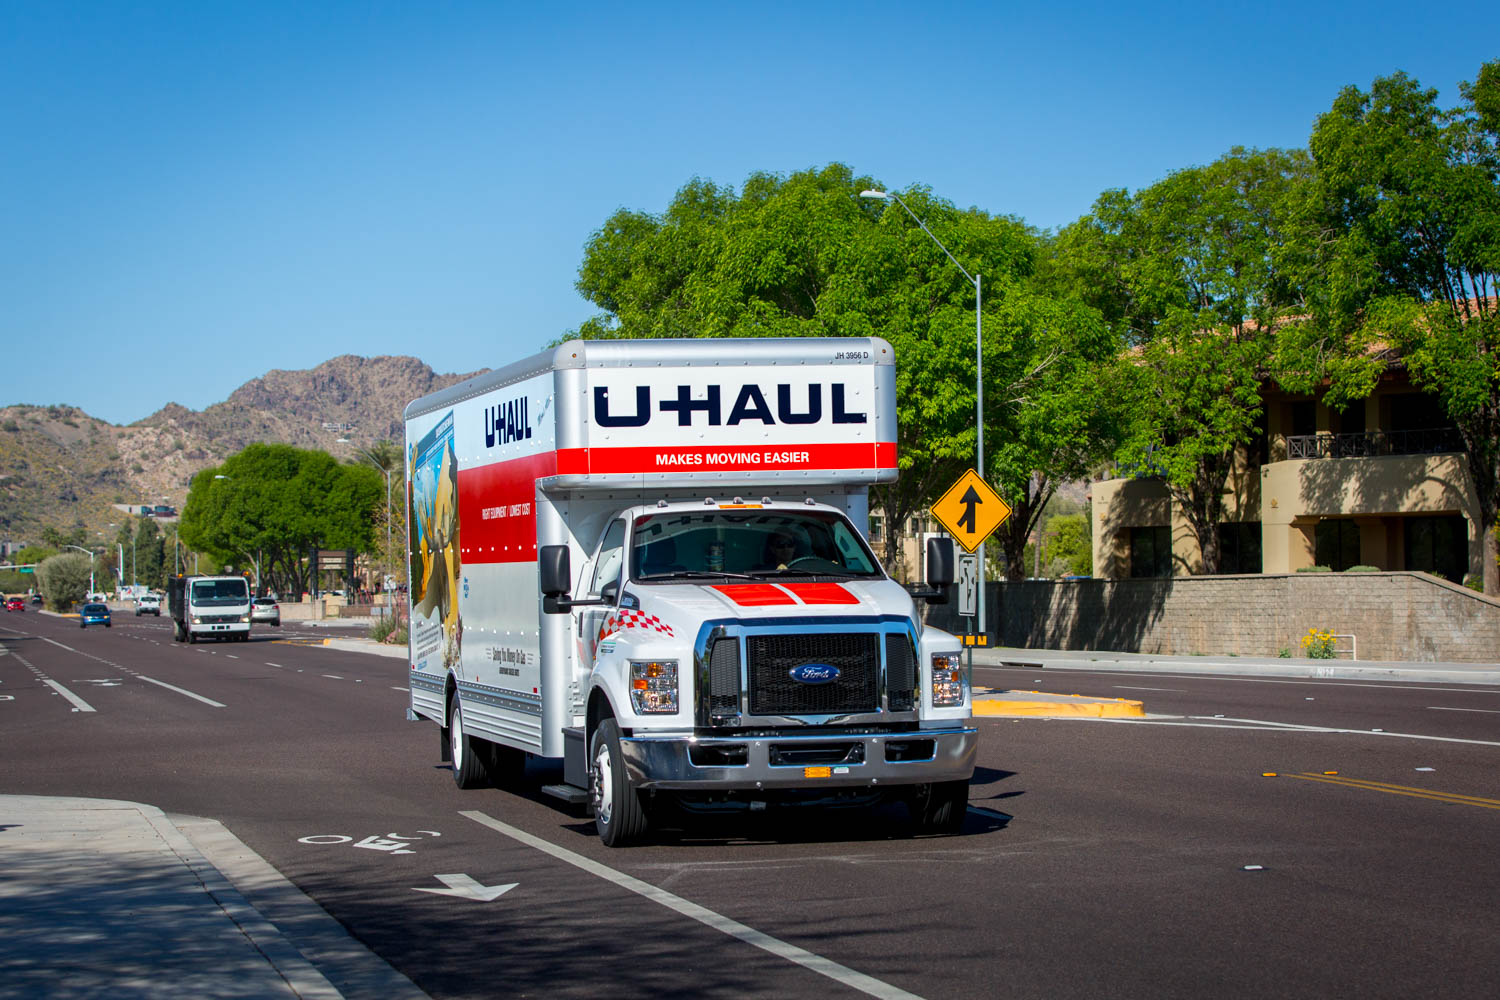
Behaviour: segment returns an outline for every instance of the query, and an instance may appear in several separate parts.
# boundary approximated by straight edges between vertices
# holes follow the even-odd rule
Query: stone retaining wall
[[[1016,647],[1156,653],[1167,655],[1220,654],[1276,656],[1283,648],[1302,656],[1299,641],[1311,627],[1356,637],[1359,660],[1403,660],[1421,662],[1500,662],[1500,602],[1422,572],[1386,572],[1182,577],[1129,580],[991,582],[986,592],[991,642]],[[932,607],[928,618],[936,626],[961,631],[954,605]]]

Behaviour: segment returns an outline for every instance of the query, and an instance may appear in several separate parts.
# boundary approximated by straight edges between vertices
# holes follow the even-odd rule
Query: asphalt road
[[[1098,997],[1492,997],[1500,977],[1500,865],[1493,851],[1500,825],[1500,687],[1076,672],[1061,678],[1026,669],[976,668],[981,685],[1142,699],[1150,715],[1141,721],[981,719],[980,763],[962,836],[910,838],[901,807],[837,816],[763,813],[740,822],[691,822],[633,850],[608,851],[587,818],[567,812],[535,789],[558,774],[534,765],[528,790],[459,792],[440,758],[437,727],[405,721],[404,661],[297,643],[327,631],[258,629],[249,644],[174,645],[166,620],[120,617],[109,631],[29,612],[0,620],[0,792],[128,799],[219,821],[433,997],[741,997],[745,996]],[[424,891],[469,883],[505,891],[487,902]]]

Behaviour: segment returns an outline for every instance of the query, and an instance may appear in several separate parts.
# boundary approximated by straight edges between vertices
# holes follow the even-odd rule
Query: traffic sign
[[[953,536],[955,540],[965,551],[974,552],[985,539],[1009,517],[1011,509],[1000,496],[972,469],[964,473],[929,510]]]

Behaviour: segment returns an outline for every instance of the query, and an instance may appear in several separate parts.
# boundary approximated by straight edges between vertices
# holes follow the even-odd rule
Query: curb
[[[1036,691],[1004,691],[974,696],[972,704],[972,712],[974,716],[1119,718],[1130,717],[1145,717],[1144,704],[1136,700],[1053,694]]]

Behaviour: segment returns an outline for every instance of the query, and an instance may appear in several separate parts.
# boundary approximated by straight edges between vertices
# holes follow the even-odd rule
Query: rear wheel
[[[525,751],[496,743],[487,743],[486,747],[485,762],[489,777],[495,786],[506,789],[512,789],[522,785],[525,773],[527,756]]]
[[[601,840],[606,846],[615,847],[625,846],[642,838],[649,826],[647,814],[641,803],[640,793],[633,787],[624,763],[620,742],[620,730],[614,719],[608,718],[600,722],[592,738],[590,789],[597,830]]]
[[[482,755],[474,740],[465,733],[463,727],[460,697],[456,691],[450,700],[448,721],[449,747],[455,784],[461,789],[470,789],[482,787],[488,783]]]

